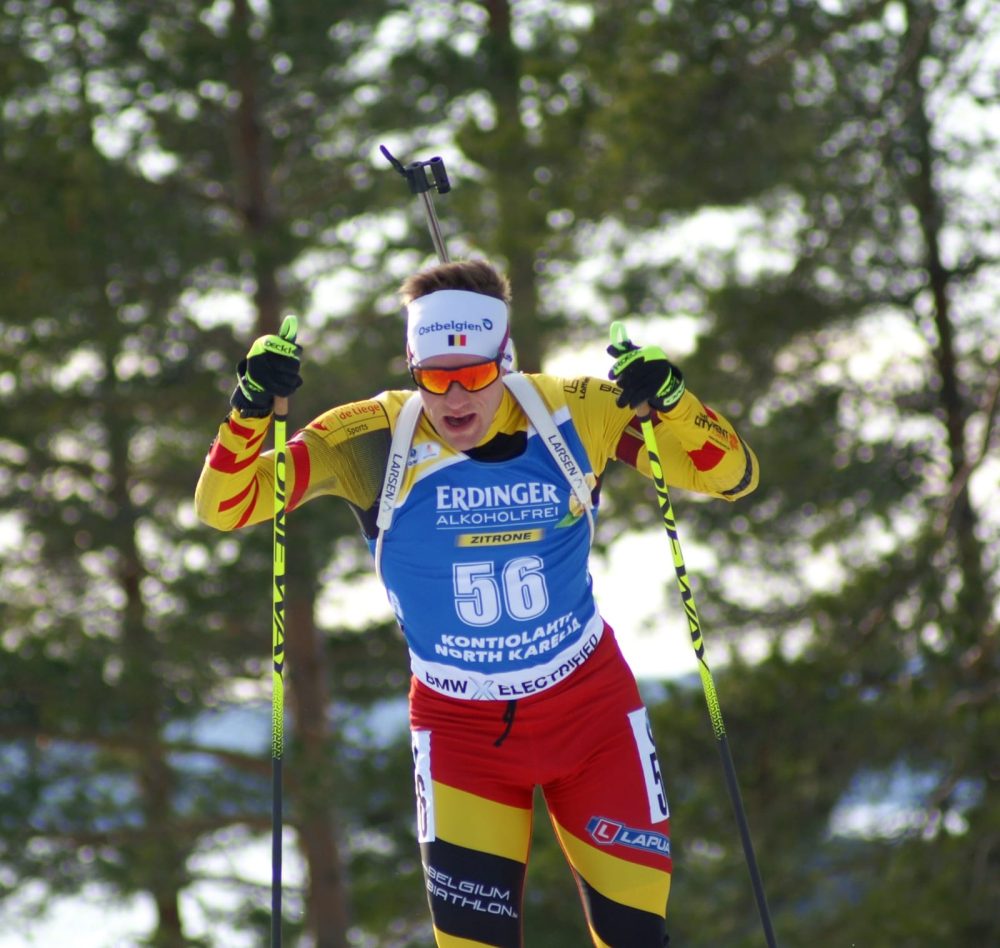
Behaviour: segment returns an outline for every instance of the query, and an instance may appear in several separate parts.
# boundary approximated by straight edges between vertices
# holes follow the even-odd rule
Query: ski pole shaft
[[[272,614],[272,888],[271,892],[272,908],[271,944],[276,948],[281,946],[282,882],[282,777],[284,697],[283,693],[285,586],[285,491],[286,457],[285,439],[287,414],[287,399],[276,397],[274,420],[274,505],[273,609]]]
[[[675,518],[659,455],[648,404],[643,403],[636,408],[664,526],[670,542],[675,572],[712,726],[720,753],[726,786],[736,821],[756,903],[768,948],[777,948],[777,943],[736,774],[714,679],[706,660],[704,640],[693,592],[687,571]],[[623,323],[617,322],[611,326],[611,342],[617,345],[628,341]]]
[[[274,480],[272,623],[272,874],[271,901],[271,945],[275,948],[281,947],[283,790],[282,774],[284,730],[285,599],[286,531],[285,527],[287,474],[286,433],[288,398],[276,397],[274,403]],[[293,316],[286,316],[279,334],[284,338],[294,342],[297,331],[297,319]]]
[[[768,948],[776,948],[777,943],[751,837],[713,676],[705,658],[705,646],[693,593],[684,560],[671,503],[663,474],[648,406],[643,414],[637,409],[665,529],[670,540],[676,576],[696,658],[711,722],[720,754],[727,788],[737,825],[750,877],[756,903]]]

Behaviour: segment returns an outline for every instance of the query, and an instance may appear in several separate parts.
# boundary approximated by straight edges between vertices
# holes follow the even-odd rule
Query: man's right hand
[[[237,384],[230,399],[230,404],[246,417],[264,417],[272,412],[275,397],[287,397],[294,393],[302,383],[300,372],[301,347],[295,341],[297,322],[293,317],[286,317],[279,335],[271,334],[259,337],[253,343],[247,355],[237,366]]]

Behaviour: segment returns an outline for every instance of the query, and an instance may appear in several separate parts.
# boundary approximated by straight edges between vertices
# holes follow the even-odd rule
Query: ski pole
[[[441,263],[450,262],[431,196],[431,191],[435,190],[440,194],[447,193],[451,188],[442,157],[435,156],[426,161],[415,161],[405,166],[394,157],[385,146],[380,146],[381,152],[398,172],[405,178],[413,194],[418,194],[421,198],[427,223],[438,258]]]
[[[777,948],[777,943],[748,825],[714,680],[705,658],[705,645],[695,602],[683,555],[674,515],[658,451],[648,404],[644,403],[636,407],[636,415],[639,419],[664,526],[671,545],[674,567],[712,725],[721,757],[726,785],[736,820],[756,902],[768,948]],[[611,325],[611,343],[621,345],[629,340],[624,324],[616,321]]]
[[[281,947],[282,883],[282,826],[283,808],[282,777],[284,705],[284,671],[285,569],[286,536],[285,530],[286,496],[286,426],[288,411],[288,397],[274,397],[274,508],[272,610],[272,832],[271,945],[275,948]],[[297,318],[290,314],[283,321],[279,335],[290,342],[294,342],[297,332]]]

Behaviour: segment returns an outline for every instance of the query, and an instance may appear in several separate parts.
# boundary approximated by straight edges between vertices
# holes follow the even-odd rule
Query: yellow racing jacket
[[[377,534],[375,522],[395,420],[412,391],[395,389],[368,399],[328,409],[289,439],[287,449],[287,508],[289,512],[323,494],[343,498],[353,509],[367,539]],[[708,407],[688,390],[669,413],[653,414],[654,430],[665,480],[671,486],[733,501],[751,492],[758,483],[757,458],[725,417]],[[273,454],[262,450],[271,418],[244,418],[234,409],[222,424],[209,451],[195,493],[197,516],[209,526],[227,531],[273,518]],[[651,477],[640,426],[632,410],[615,405],[619,390],[613,383],[593,377],[561,378],[543,374],[528,375],[552,413],[567,411],[586,451],[589,465],[598,483],[609,461],[618,460]],[[481,460],[502,460],[504,451],[516,451],[528,428],[527,417],[507,389],[483,444],[468,454],[481,453]],[[438,437],[426,416],[422,414],[412,444],[418,453],[430,444],[436,459],[458,454]]]

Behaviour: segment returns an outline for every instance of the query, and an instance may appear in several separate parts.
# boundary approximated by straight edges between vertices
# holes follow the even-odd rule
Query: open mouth
[[[474,413],[469,414],[456,416],[445,415],[443,420],[448,427],[455,430],[463,428],[467,426],[476,418]]]

